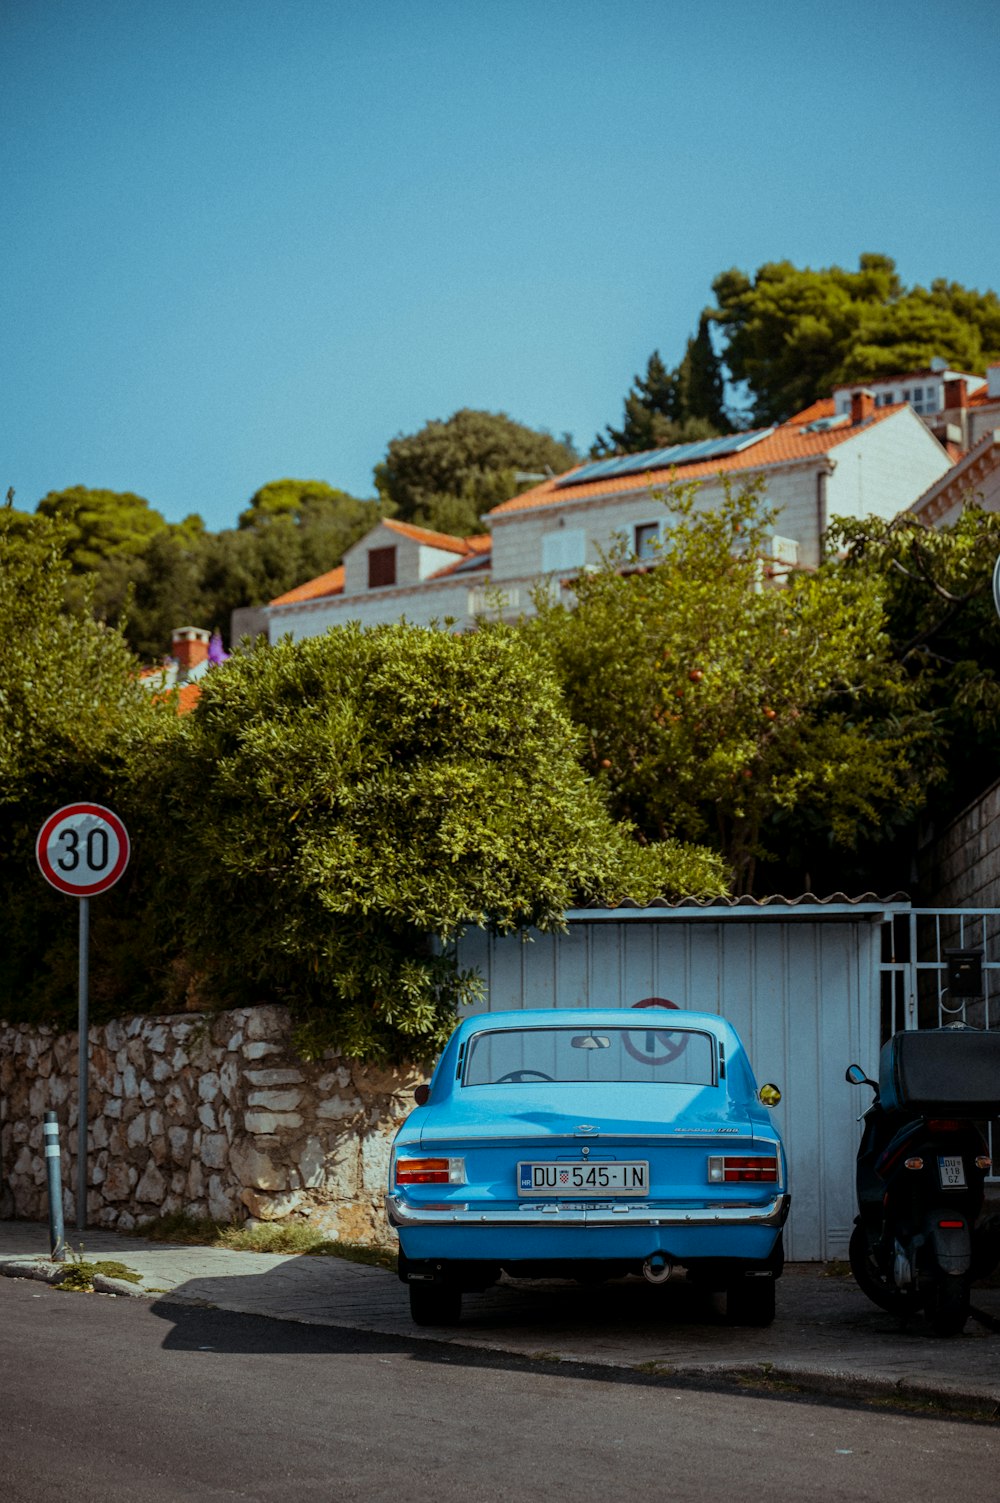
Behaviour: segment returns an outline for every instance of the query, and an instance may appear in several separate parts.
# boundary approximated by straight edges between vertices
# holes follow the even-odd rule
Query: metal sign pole
[[[57,890],[79,900],[78,1130],[77,1181],[77,1230],[86,1228],[88,1179],[89,959],[89,898],[110,889],[121,878],[130,860],[130,841],[124,825],[114,812],[93,802],[79,802],[62,807],[47,818],[36,839],[36,860],[44,879]]]
[[[89,1020],[89,897],[80,897],[79,902],[79,955],[78,1066],[78,1140],[76,1224],[79,1231],[86,1230],[88,1174],[88,1077],[89,1055],[88,1042]]]

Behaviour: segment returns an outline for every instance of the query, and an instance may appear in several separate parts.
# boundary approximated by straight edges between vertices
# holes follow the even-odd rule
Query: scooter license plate
[[[966,1188],[966,1181],[963,1163],[961,1156],[939,1156],[938,1160],[940,1180],[942,1188]]]

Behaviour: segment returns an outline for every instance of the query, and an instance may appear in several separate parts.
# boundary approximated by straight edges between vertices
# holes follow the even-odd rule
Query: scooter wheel
[[[935,1280],[926,1303],[927,1312],[934,1334],[945,1337],[961,1334],[970,1314],[970,1284],[966,1276],[944,1275]]]
[[[871,1301],[882,1309],[903,1319],[915,1313],[918,1307],[918,1300],[914,1293],[900,1290],[886,1280],[872,1254],[864,1228],[856,1223],[850,1238],[848,1256],[853,1277],[861,1290]]]

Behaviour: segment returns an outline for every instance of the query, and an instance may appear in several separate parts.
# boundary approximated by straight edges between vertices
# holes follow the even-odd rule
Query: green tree
[[[643,851],[609,817],[574,755],[575,739],[543,663],[516,631],[494,626],[462,637],[395,624],[366,631],[351,625],[296,644],[259,647],[212,672],[168,764],[152,769],[149,796],[178,831],[164,842],[163,891],[187,894],[185,931],[206,986],[219,1000],[264,996],[289,1003],[298,1013],[302,1045],[358,1055],[432,1055],[453,1027],[455,1003],[473,994],[475,978],[456,972],[452,943],[467,925],[489,924],[504,932],[530,926],[554,928],[567,905],[593,897],[718,889],[721,868],[713,856],[672,843]]]
[[[936,355],[960,370],[982,373],[990,362],[1000,358],[1000,300],[992,290],[982,293],[939,278],[928,287],[904,288],[890,256],[864,254],[855,273],[836,266],[817,270],[796,267],[786,261],[762,264],[752,279],[736,268],[723,273],[712,283],[717,305],[708,315],[722,330],[725,341],[723,356],[732,382],[747,382],[751,397],[751,418],[760,424],[781,421],[843,383],[926,367]]]
[[[296,480],[287,478],[268,483],[256,492],[239,518],[239,528],[259,531],[279,520],[291,521],[299,530],[303,548],[303,559],[318,565],[316,572],[323,572],[340,562],[345,551],[376,525],[386,510],[376,499],[363,500],[318,480]]]
[[[385,459],[375,467],[375,481],[381,497],[392,505],[399,519],[412,522],[419,511],[424,517],[440,507],[443,496],[468,502],[477,518],[493,506],[517,494],[524,484],[517,476],[524,473],[561,473],[580,461],[567,434],[561,441],[511,420],[506,414],[462,409],[446,420],[430,420],[417,434],[400,435],[390,441]]]
[[[702,316],[696,336],[688,340],[685,354],[677,368],[669,371],[658,351],[654,351],[648,362],[645,376],[635,376],[632,389],[625,398],[623,424],[617,429],[611,426],[594,441],[593,454],[638,453],[660,447],[712,437],[732,430],[724,406],[724,386],[720,362],[712,346],[710,324],[707,314]]]
[[[60,522],[64,526],[66,556],[75,573],[94,572],[104,561],[117,556],[135,557],[141,554],[152,538],[170,527],[164,517],[143,498],[134,494],[76,486],[62,491],[49,493],[39,501],[36,510],[38,515]],[[200,517],[192,513],[179,527],[184,532],[198,534],[205,526]]]
[[[632,567],[624,548],[611,553],[602,569],[578,578],[574,611],[541,599],[539,617],[524,628],[551,656],[573,719],[585,735],[585,768],[605,781],[614,814],[633,823],[646,839],[708,840],[721,851],[736,890],[750,893],[776,823],[813,818],[832,842],[850,849],[881,836],[886,824],[919,807],[923,793],[913,753],[930,731],[925,718],[911,708],[905,677],[887,649],[878,590],[871,581],[823,574],[794,576],[782,589],[765,587],[772,518],[763,510],[758,486],[730,492],[717,510],[698,511],[696,486],[665,491],[670,518],[659,562],[645,570]]]
[[[950,817],[997,777],[997,742],[1000,737],[1000,624],[993,601],[992,576],[1000,548],[1000,516],[985,511],[971,500],[957,520],[949,526],[934,529],[905,511],[890,522],[872,518],[836,521],[828,539],[833,549],[844,554],[840,571],[845,577],[871,580],[882,594],[889,648],[910,682],[917,701],[934,719],[934,789],[930,806],[937,817]]]
[[[205,535],[204,523],[198,514],[190,514],[180,524],[171,524],[143,498],[134,494],[78,486],[59,492],[51,492],[38,503],[36,515],[58,524],[70,570],[65,582],[66,600],[71,611],[78,614],[85,600],[98,621],[119,621],[130,617],[133,591],[141,581],[154,577],[156,566],[155,551],[148,567],[144,562],[148,550],[156,545],[179,551],[196,549]],[[145,645],[142,631],[130,626],[127,633],[132,646]],[[158,655],[167,649],[161,639],[156,649]]]
[[[239,607],[261,604],[340,563],[346,550],[374,526],[386,509],[376,500],[360,500],[321,481],[285,480],[272,482],[257,491],[239,519],[239,528],[212,533],[184,524],[159,528],[136,554],[117,553],[97,566],[93,600],[98,615],[105,620],[124,617],[127,640],[143,661],[154,662],[168,651],[172,629],[185,624],[218,629],[228,642],[231,613]]]
[[[136,664],[120,631],[96,621],[90,611],[68,612],[64,598],[70,571],[65,527],[44,517],[31,517],[29,527],[17,526],[9,511],[0,511],[0,810],[0,900],[5,941],[0,947],[0,1016],[68,1019],[75,1004],[75,905],[46,886],[34,861],[34,840],[45,817],[62,805],[82,798],[113,806],[127,815],[136,811],[129,800],[134,760],[144,747],[157,745],[176,728],[176,716],[168,705],[158,704],[138,685]],[[141,932],[140,901],[131,874],[111,894],[95,903],[92,990],[95,1017],[148,998],[154,962],[134,936]]]

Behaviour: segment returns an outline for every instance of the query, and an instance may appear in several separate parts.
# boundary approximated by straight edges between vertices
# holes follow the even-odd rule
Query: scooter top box
[[[989,1118],[1000,1115],[1000,1030],[984,1031],[962,1027],[946,1027],[937,1029],[905,1031],[895,1034],[880,1050],[879,1095],[883,1109],[938,1113],[976,1118]]]

